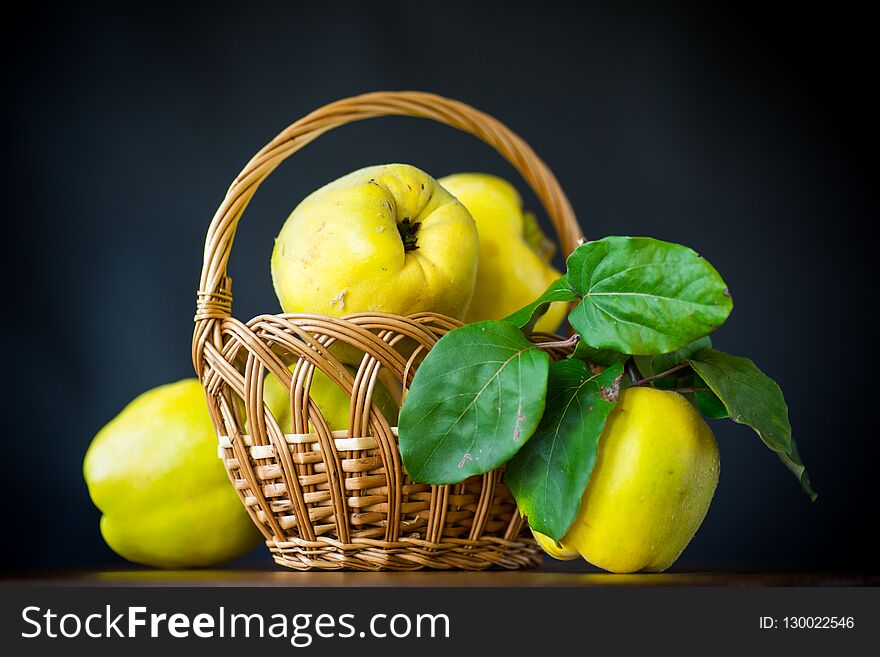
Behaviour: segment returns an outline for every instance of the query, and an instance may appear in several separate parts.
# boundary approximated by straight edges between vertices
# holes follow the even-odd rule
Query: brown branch
[[[565,348],[575,346],[580,340],[579,334],[575,334],[566,340],[558,341],[554,341],[539,343],[535,343],[535,346],[541,349],[546,349]]]
[[[685,362],[676,366],[665,371],[652,376],[646,377],[638,381],[635,385],[643,385],[652,381],[664,378],[675,372],[680,370],[689,366],[689,363]]]

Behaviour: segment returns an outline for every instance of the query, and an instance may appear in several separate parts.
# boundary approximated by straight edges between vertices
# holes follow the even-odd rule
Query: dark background
[[[253,153],[290,122],[322,104],[354,93],[387,89],[425,89],[463,100],[499,118],[528,140],[559,176],[588,236],[643,234],[691,245],[723,273],[735,297],[735,313],[714,338],[718,348],[752,357],[785,391],[798,444],[820,498],[812,505],[792,477],[748,428],[715,422],[722,455],[722,478],[709,516],[676,567],[875,569],[877,433],[873,409],[876,275],[877,159],[876,52],[868,19],[839,2],[814,14],[800,3],[796,10],[655,3],[563,4],[545,0],[527,3],[306,3],[113,6],[20,4],[3,21],[3,240],[5,411],[3,568],[123,564],[103,543],[81,473],[81,461],[93,434],[134,396],[153,386],[193,375],[189,355],[193,311],[205,230],[230,181]],[[448,128],[410,119],[379,119],[327,134],[281,167],[260,190],[243,220],[230,265],[239,319],[277,310],[268,269],[273,237],[298,200],[325,182],[364,165],[403,160],[439,176],[462,170],[491,171],[523,183],[486,145]],[[249,560],[270,563],[261,548]]]

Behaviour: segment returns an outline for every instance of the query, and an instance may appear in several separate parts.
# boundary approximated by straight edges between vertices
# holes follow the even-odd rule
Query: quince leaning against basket
[[[515,167],[534,190],[551,219],[565,255],[574,250],[582,236],[569,202],[552,173],[523,140],[491,117],[467,105],[427,93],[383,92],[353,97],[324,106],[289,126],[252,158],[231,185],[208,230],[199,289],[192,354],[195,369],[205,389],[210,414],[218,435],[220,454],[234,487],[278,564],[299,570],[322,569],[384,570],[522,568],[539,564],[541,551],[523,532],[523,521],[498,469],[453,485],[414,484],[404,472],[395,431],[372,398],[379,377],[407,389],[419,358],[446,332],[461,325],[457,320],[433,313],[420,313],[406,317],[381,313],[360,313],[339,317],[304,314],[262,314],[245,323],[231,317],[231,283],[226,268],[239,219],[262,181],[284,160],[328,130],[359,120],[392,115],[428,118],[468,132],[492,146]],[[308,393],[317,368],[351,399],[348,429],[332,432]],[[263,399],[267,373],[290,393],[291,433],[285,433]],[[328,347],[344,343],[365,354],[355,371],[343,367]],[[415,348],[395,349],[403,339]]]

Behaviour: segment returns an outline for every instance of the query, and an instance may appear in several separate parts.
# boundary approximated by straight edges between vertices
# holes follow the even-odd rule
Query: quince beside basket
[[[232,289],[226,269],[238,221],[259,185],[281,162],[328,130],[359,120],[392,115],[428,118],[470,133],[494,147],[529,182],[551,219],[565,254],[575,249],[582,235],[571,207],[553,174],[524,141],[493,118],[467,105],[431,94],[414,92],[378,92],[345,99],[320,108],[285,129],[250,160],[230,187],[208,230],[197,303],[192,353],[195,370],[205,389],[209,411],[218,435],[220,455],[236,490],[278,564],[299,570],[326,569],[383,570],[521,568],[539,565],[542,552],[524,530],[524,523],[498,469],[451,486],[412,483],[402,465],[395,432],[371,398],[377,377],[390,378],[405,388],[411,383],[418,356],[461,322],[437,314],[422,313],[406,317],[380,313],[360,313],[338,318],[307,314],[260,315],[245,323],[231,317]],[[331,432],[308,393],[315,367],[324,373],[351,398],[349,429]],[[268,372],[290,391],[293,434],[284,434],[263,399],[263,384]],[[348,343],[365,354],[354,376],[328,350],[334,342]],[[417,347],[399,351],[394,346],[406,338]]]

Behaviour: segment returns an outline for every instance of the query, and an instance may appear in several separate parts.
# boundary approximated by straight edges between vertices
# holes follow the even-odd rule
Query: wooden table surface
[[[546,566],[537,570],[519,571],[376,573],[368,572],[299,572],[283,569],[232,569],[164,571],[150,569],[37,571],[0,573],[0,586],[150,586],[337,587],[433,587],[585,587],[608,586],[700,586],[718,587],[797,586],[880,586],[880,574],[844,572],[734,572],[712,569],[654,574],[617,575],[599,572],[584,572]]]

